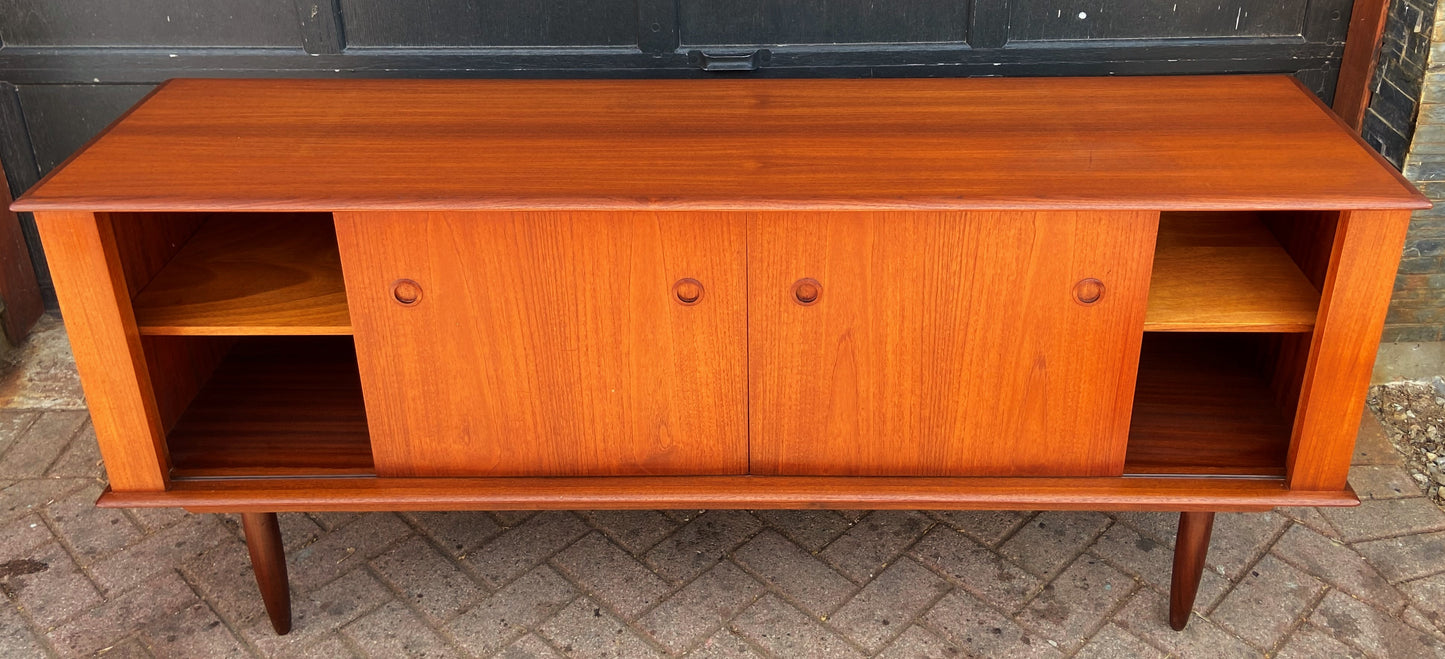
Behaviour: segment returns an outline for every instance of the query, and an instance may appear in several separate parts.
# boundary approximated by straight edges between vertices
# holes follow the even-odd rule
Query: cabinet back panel
[[[402,212],[336,214],[336,224],[378,476],[740,474],[747,470],[744,221],[739,214],[626,212]],[[689,277],[701,285],[700,297],[690,306],[677,301],[699,291],[674,287]],[[415,300],[410,306],[398,302],[398,294]]]
[[[1158,214],[1138,212],[1037,212],[861,213],[773,213],[757,215],[749,224],[749,336],[751,469],[754,474],[827,475],[1119,475],[1122,471]],[[812,305],[799,305],[791,289],[802,278],[816,279],[822,291]],[[1078,281],[1092,278],[1103,282],[1104,296],[1089,306],[1076,300]]]

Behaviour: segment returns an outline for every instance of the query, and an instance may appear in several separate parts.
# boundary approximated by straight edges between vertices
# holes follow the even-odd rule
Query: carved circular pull
[[[392,293],[395,301],[404,306],[412,306],[418,303],[422,296],[422,289],[418,283],[409,279],[400,279],[392,283]]]
[[[1093,278],[1087,278],[1078,282],[1073,289],[1075,300],[1079,303],[1086,306],[1091,305],[1101,300],[1105,292],[1105,286],[1100,280]]]
[[[822,288],[820,283],[814,279],[810,278],[799,279],[793,286],[792,291],[794,301],[803,306],[808,306],[816,303],[820,296]]]
[[[676,300],[681,304],[688,306],[694,305],[698,303],[704,294],[704,287],[698,280],[691,278],[685,278],[676,282],[673,289]]]

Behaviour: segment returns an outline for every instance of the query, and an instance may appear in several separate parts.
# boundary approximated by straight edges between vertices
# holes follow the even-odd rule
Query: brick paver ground
[[[1445,656],[1445,514],[1419,495],[1373,419],[1363,424],[1352,480],[1365,501],[1358,509],[1294,509],[1265,514],[1220,514],[1196,611],[1188,630],[1177,634],[1165,624],[1174,514],[962,512],[639,511],[629,512],[282,514],[293,587],[295,630],[285,638],[273,635],[262,609],[234,516],[95,509],[104,475],[58,322],[48,318],[0,383],[0,583],[7,606],[0,610],[0,657],[101,655],[119,657],[371,656],[630,657],[1068,657],[1414,657]]]

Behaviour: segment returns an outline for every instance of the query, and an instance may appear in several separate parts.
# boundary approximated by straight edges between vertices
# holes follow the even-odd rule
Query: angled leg
[[[280,635],[287,634],[291,628],[291,616],[289,586],[283,546],[276,513],[242,513],[242,520],[245,537],[254,572],[262,598],[274,629]]]
[[[1184,630],[1189,620],[1204,567],[1215,514],[1211,512],[1182,512],[1180,518],[1176,541],[1171,584],[1169,622],[1173,630]]]

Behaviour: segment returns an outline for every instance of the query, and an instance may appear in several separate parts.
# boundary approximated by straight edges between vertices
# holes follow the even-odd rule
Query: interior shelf
[[[168,264],[134,297],[133,306],[140,333],[147,335],[349,335],[351,328],[333,222],[329,213],[227,213],[210,216]]]
[[[174,478],[265,476],[313,476],[374,474],[374,469],[355,353],[349,337],[267,337],[240,339],[169,432],[168,441]]]
[[[1291,429],[1263,370],[1254,365],[1255,347],[1244,336],[1223,334],[1153,334],[1144,336],[1125,465],[1125,475],[1177,475],[1284,476]]]
[[[139,332],[146,335],[346,335],[352,333],[333,224],[329,214],[266,213],[214,214],[133,300]],[[1313,327],[1320,294],[1254,213],[1215,212],[1162,214],[1145,324],[1145,331],[1309,332]]]
[[[1145,323],[1145,331],[1204,332],[1308,332],[1313,328],[1321,295],[1254,212],[1180,212],[1161,215]]]
[[[359,377],[351,341],[343,337],[252,337],[240,339],[167,435],[175,479],[208,478],[375,475]],[[1194,475],[1283,477],[1291,423],[1277,406],[1267,375],[1253,365],[1254,347],[1240,335],[1201,333],[1147,334],[1143,345],[1125,465],[1125,475]]]

